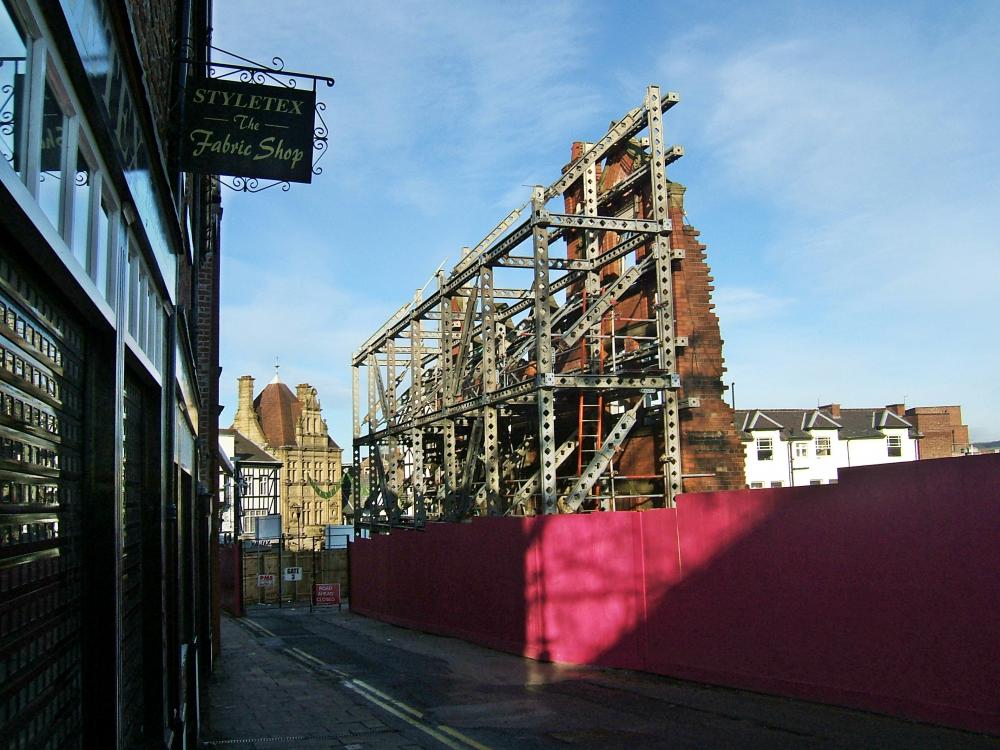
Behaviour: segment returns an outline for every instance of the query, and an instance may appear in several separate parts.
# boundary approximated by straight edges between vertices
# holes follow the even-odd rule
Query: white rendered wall
[[[889,429],[882,430],[886,437],[879,439],[860,439],[850,441],[849,450],[849,461],[844,462],[843,466],[860,466],[887,463],[892,463],[916,460],[917,456],[916,445],[916,440],[909,438],[907,428]],[[888,436],[894,436],[900,438],[901,455],[897,457],[888,455]]]
[[[744,444],[745,452],[745,469],[747,486],[751,486],[757,482],[762,483],[762,487],[771,487],[773,482],[781,482],[783,486],[789,486],[788,444],[782,441],[778,430],[753,431],[754,440]],[[758,459],[757,442],[758,438],[770,438],[772,442],[772,459],[763,461]]]
[[[753,431],[754,439],[744,443],[746,481],[748,486],[759,483],[766,488],[779,481],[784,486],[802,486],[817,483],[826,484],[838,481],[838,468],[917,460],[917,441],[909,437],[907,428],[883,430],[885,437],[840,441],[837,430],[811,430],[814,440],[781,441],[779,431]],[[771,461],[762,461],[757,458],[757,438],[772,438],[773,456]],[[899,436],[901,451],[900,457],[889,457],[888,452],[888,436]],[[828,438],[830,442],[830,456],[821,456],[816,454],[818,438]],[[795,456],[797,444],[805,444],[805,456]]]

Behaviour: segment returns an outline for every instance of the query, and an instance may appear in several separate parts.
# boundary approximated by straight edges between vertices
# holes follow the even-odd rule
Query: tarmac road
[[[639,673],[541,663],[444,638],[399,628],[333,608],[326,609],[254,607],[242,622],[260,648],[293,662],[325,690],[336,689],[386,723],[402,743],[391,746],[465,749],[673,748],[999,748],[999,739],[839,708],[680,681]],[[387,747],[385,735],[370,743],[360,736],[308,747]],[[258,747],[279,747],[263,742]]]

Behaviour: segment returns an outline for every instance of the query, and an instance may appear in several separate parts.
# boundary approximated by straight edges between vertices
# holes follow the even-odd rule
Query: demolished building
[[[465,250],[451,273],[437,272],[437,289],[404,305],[358,349],[353,358],[354,466],[371,466],[369,485],[358,488],[359,524],[375,527],[461,519],[476,515],[522,515],[672,507],[677,493],[743,488],[743,449],[724,395],[722,342],[704,246],[684,219],[683,187],[666,179],[666,167],[684,154],[679,146],[665,146],[663,116],[680,98],[650,85],[643,103],[615,122],[599,141],[574,143],[569,165],[552,185],[534,188],[529,203],[510,214],[476,246]]]

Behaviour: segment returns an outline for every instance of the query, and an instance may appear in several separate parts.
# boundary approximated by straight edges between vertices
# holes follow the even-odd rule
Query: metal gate
[[[11,747],[63,748],[80,746],[82,730],[81,701],[80,537],[83,333],[70,323],[56,302],[41,293],[32,280],[0,256],[0,506],[0,738]]]
[[[340,585],[342,597],[349,596],[349,570],[348,549],[320,549],[321,538],[317,537],[301,550],[288,550],[277,544],[269,548],[245,546],[243,553],[243,600],[245,607],[256,604],[299,605],[311,604],[313,597],[313,585],[319,583],[335,583]],[[289,568],[297,569],[296,580],[286,580],[285,576]]]

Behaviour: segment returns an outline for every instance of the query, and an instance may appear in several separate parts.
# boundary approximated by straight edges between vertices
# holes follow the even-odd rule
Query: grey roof
[[[232,458],[234,462],[247,463],[261,463],[282,465],[281,461],[265,451],[250,440],[239,431],[233,428],[219,429],[219,435],[234,435],[234,454]]]
[[[912,438],[918,436],[910,422],[883,407],[855,409],[842,409],[836,418],[827,409],[771,409],[739,410],[735,412],[735,425],[744,440],[751,440],[753,431],[779,430],[782,439],[807,441],[814,438],[810,430],[837,429],[842,439],[883,438],[883,429],[908,429]]]
[[[810,410],[794,409],[770,409],[762,410],[736,411],[736,426],[744,435],[744,439],[750,439],[752,431],[769,430],[779,430],[782,438],[786,440],[812,440],[812,435],[807,432]]]
[[[883,429],[909,429],[913,426],[904,419],[883,408],[881,409],[842,409],[839,420],[842,425],[841,436],[846,439],[883,438]]]

